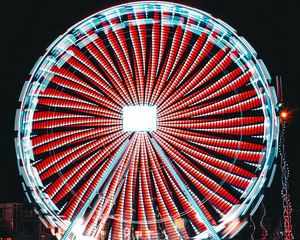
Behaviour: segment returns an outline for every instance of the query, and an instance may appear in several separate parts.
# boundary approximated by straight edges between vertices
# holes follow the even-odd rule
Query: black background
[[[61,34],[65,32],[68,28],[84,18],[100,10],[129,1],[77,0],[57,0],[47,1],[32,0],[28,1],[11,1],[1,6],[1,23],[0,27],[1,37],[1,70],[1,76],[0,146],[0,202],[25,202],[17,167],[14,146],[14,122],[15,112],[19,105],[18,100],[24,81],[28,80],[30,71],[39,56],[43,55],[46,48]],[[290,167],[290,190],[292,203],[294,211],[293,220],[299,234],[300,228],[300,193],[298,185],[300,170],[300,165],[298,155],[300,133],[299,128],[299,108],[300,104],[299,81],[299,51],[300,43],[298,33],[300,29],[298,25],[299,19],[295,2],[289,1],[260,0],[249,1],[227,0],[207,0],[197,1],[188,0],[184,1],[175,1],[189,6],[201,9],[226,22],[237,30],[239,35],[244,36],[258,53],[259,58],[263,59],[273,79],[280,74],[283,78],[284,100],[290,115],[287,125],[287,135],[286,139],[288,160]],[[267,209],[267,220],[272,226],[276,226],[282,213],[280,190],[281,186],[279,169],[278,168],[271,189],[266,192],[265,204]],[[245,236],[249,230],[243,230]]]

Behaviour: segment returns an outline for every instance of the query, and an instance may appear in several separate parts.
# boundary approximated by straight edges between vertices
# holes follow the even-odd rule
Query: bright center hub
[[[157,128],[157,106],[145,106],[147,105],[142,106],[136,105],[138,106],[124,106],[123,109],[123,131],[128,132],[128,131],[135,132],[142,132],[155,131]]]

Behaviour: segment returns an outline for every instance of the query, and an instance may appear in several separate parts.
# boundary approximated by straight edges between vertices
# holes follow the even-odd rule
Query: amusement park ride
[[[282,105],[281,80],[277,80],[277,96],[266,67],[250,44],[225,22],[197,9],[174,3],[148,1],[128,3],[103,10],[83,20],[70,28],[53,42],[33,68],[30,79],[25,84],[20,97],[21,105],[16,118],[16,143],[19,171],[24,180],[23,187],[28,200],[34,204],[41,219],[58,239],[151,239],[232,239],[243,228],[262,202],[266,188],[270,186],[275,173],[278,148],[281,161],[282,181],[282,195],[284,211],[284,239],[293,239],[291,220],[291,206],[288,189],[288,171],[284,143],[285,123],[288,116]]]

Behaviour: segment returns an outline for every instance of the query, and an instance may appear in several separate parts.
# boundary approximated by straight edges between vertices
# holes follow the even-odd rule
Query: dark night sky
[[[14,147],[14,123],[15,111],[18,106],[18,100],[21,89],[32,67],[38,58],[57,36],[61,34],[80,20],[100,10],[126,1],[91,0],[87,1],[71,0],[54,0],[50,1],[28,0],[26,1],[11,1],[5,6],[1,5],[1,40],[5,42],[1,43],[1,88],[2,108],[0,130],[0,146],[1,152],[0,159],[1,163],[0,170],[0,202],[24,202],[24,197],[18,175]],[[298,76],[299,66],[299,42],[297,34],[299,27],[295,24],[299,22],[296,4],[291,1],[257,0],[252,1],[222,0],[206,0],[198,1],[186,0],[177,2],[201,9],[226,22],[237,30],[239,34],[245,37],[258,53],[259,57],[263,59],[271,75],[275,79],[275,75],[282,75],[283,79],[284,96],[287,107],[292,113],[292,118],[288,121],[287,133],[287,153],[291,171],[290,182],[290,191],[295,213],[294,221],[300,226],[300,191],[298,186],[300,167],[298,155],[299,141],[299,118],[300,96],[298,92],[299,80]],[[273,224],[277,223],[281,213],[280,184],[280,172],[277,171],[272,187],[268,190],[264,201],[270,218]]]

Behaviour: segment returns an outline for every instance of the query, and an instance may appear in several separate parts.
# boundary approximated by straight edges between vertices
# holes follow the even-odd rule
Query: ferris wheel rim
[[[83,23],[95,16],[104,12],[110,9],[114,9],[116,7],[111,7],[113,8],[106,9],[96,13],[71,27],[68,31],[57,39],[55,44],[50,46],[47,51],[44,55],[45,58],[49,52],[53,49],[54,49],[56,45],[57,44],[74,28],[79,26]],[[23,109],[23,105],[25,101],[26,94],[28,90],[27,88],[34,77],[34,74],[33,74],[30,79],[28,85],[26,88],[21,105],[21,109]],[[44,58],[42,58],[38,63],[33,71],[33,73],[35,73],[37,69],[39,69],[44,60]],[[276,139],[276,131],[273,132],[273,129],[276,124],[277,123],[272,123],[273,127],[271,130],[271,134],[270,138],[271,140],[274,133],[274,139]],[[150,4],[152,3],[169,4],[168,2],[146,2]],[[126,4],[118,5],[117,7],[127,6],[136,3],[130,3]],[[18,132],[18,138],[21,139],[21,131],[19,127]],[[19,147],[19,153],[22,154],[22,150],[23,146],[21,146],[22,142]],[[257,61],[257,58],[253,55],[256,55],[254,53],[250,51],[254,60]],[[19,123],[18,127],[22,126],[21,121],[21,114],[20,117],[18,121]],[[263,67],[258,64],[259,69],[263,72],[264,71]],[[189,9],[196,10],[202,14],[204,12],[199,10],[192,8]],[[268,150],[267,148],[269,154],[271,154],[271,148],[270,146]],[[214,20],[217,20],[209,15],[206,12],[207,16],[208,16]],[[262,81],[263,83],[267,84],[267,81]],[[264,167],[268,167],[267,163],[266,165],[265,163]],[[179,4],[175,4],[181,6],[186,6]],[[238,38],[238,36],[234,31],[233,33],[234,35],[235,33]],[[266,85],[266,89],[268,89],[268,86]],[[268,160],[272,158],[270,157],[269,156]],[[135,2],[140,4],[142,4],[139,2]],[[274,108],[270,110],[274,111]],[[37,183],[33,184],[37,186]],[[272,100],[270,96],[269,98],[271,99],[270,102]],[[274,120],[272,121],[276,121],[276,119]],[[273,142],[273,140],[270,141]]]

